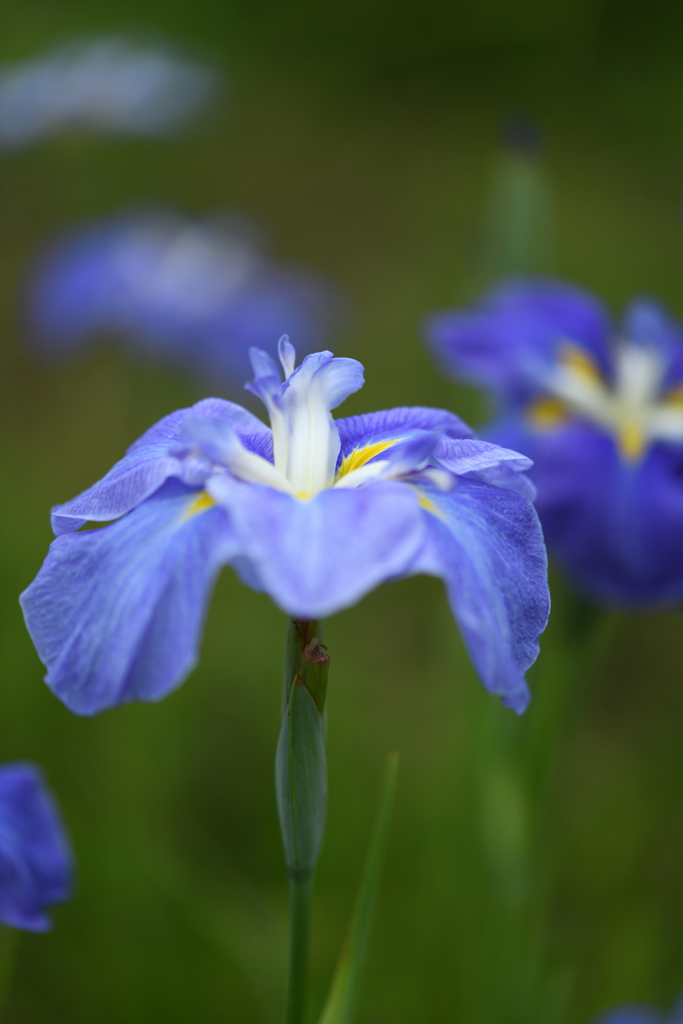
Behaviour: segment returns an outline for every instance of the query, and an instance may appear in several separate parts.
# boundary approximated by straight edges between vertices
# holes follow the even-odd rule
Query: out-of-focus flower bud
[[[507,120],[503,127],[503,145],[492,169],[485,216],[483,254],[483,272],[488,281],[500,276],[549,272],[552,268],[554,241],[554,216],[552,192],[542,157],[542,141],[539,130],[534,122],[526,118],[516,117]]]
[[[321,641],[322,629],[315,621],[291,621],[289,627],[285,657],[283,697],[284,708],[282,725],[276,753],[276,795],[286,864],[289,875],[295,879],[307,879],[313,874],[322,846],[326,812],[327,787],[323,715],[327,685],[329,658],[326,647]]]

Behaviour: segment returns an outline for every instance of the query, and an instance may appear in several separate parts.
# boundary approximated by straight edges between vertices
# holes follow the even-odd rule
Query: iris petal
[[[610,372],[609,319],[603,306],[588,293],[576,287],[548,279],[539,279],[506,284],[488,293],[474,310],[458,310],[435,314],[426,322],[425,329],[428,341],[445,368],[463,378],[491,388],[499,395],[516,402],[525,401],[538,390],[539,384],[554,367],[559,349],[569,341],[579,345],[589,353],[603,372]]]
[[[353,604],[382,582],[405,574],[423,539],[424,527],[417,496],[411,487],[401,483],[383,482],[355,490],[333,489],[324,491],[306,501],[262,487],[240,483],[225,476],[214,478],[209,485],[211,495],[227,509],[246,569],[249,584],[266,591],[275,602],[292,617],[317,618],[333,614]]]
[[[453,473],[460,476],[474,476],[492,485],[516,491],[524,497],[533,500],[536,494],[535,487],[525,473],[533,465],[532,460],[516,451],[488,442],[476,439],[442,440],[437,447],[435,457],[438,463]]]
[[[191,407],[174,412],[157,423],[132,445],[124,457],[97,483],[69,502],[55,508],[52,513],[52,526],[56,535],[76,531],[87,522],[107,522],[129,512],[151,495],[169,478],[174,477],[191,486],[203,486],[211,468],[197,459],[187,459],[183,430],[186,421],[198,418],[218,421],[231,427],[249,450],[268,458],[272,450],[271,432],[261,421],[239,405],[220,399],[206,399]]]
[[[225,513],[208,502],[196,502],[202,492],[191,491],[176,481],[169,481],[158,493],[111,526],[56,538],[36,579],[20,597],[26,623],[39,655],[47,668],[46,683],[73,712],[89,715],[131,700],[157,700],[178,686],[194,665],[207,602],[217,571],[235,552]]]
[[[70,847],[59,813],[38,769],[29,764],[13,764],[0,767],[0,921],[4,924],[23,929],[40,932],[49,930],[51,923],[45,912],[46,907],[65,900],[70,896],[73,868]]]
[[[561,430],[538,436],[514,420],[498,423],[491,433],[504,444],[522,448],[535,460],[529,476],[539,489],[536,503],[549,548],[583,589],[605,602],[637,606],[680,602],[683,598],[683,548],[679,540],[683,532],[683,491],[679,483],[683,474],[683,450],[677,445],[655,444],[639,464],[625,465],[612,438],[586,424],[574,423]]]
[[[473,431],[458,417],[449,411],[422,407],[398,407],[393,409],[335,420],[341,438],[341,458],[346,458],[356,449],[390,440],[407,439],[413,431],[434,431],[448,438],[473,438]]]
[[[350,358],[334,358],[331,352],[321,352],[308,355],[287,381],[290,400],[301,404],[308,401],[312,389],[316,392],[316,399],[330,411],[336,408],[350,395],[360,389],[364,383],[363,365],[358,361]]]
[[[652,347],[661,354],[666,365],[666,376],[663,383],[664,388],[673,384],[679,384],[683,378],[683,332],[679,324],[656,302],[645,299],[640,299],[630,303],[625,309],[623,321],[623,336],[647,348]]]
[[[530,695],[523,675],[538,655],[538,637],[545,627],[549,611],[546,556],[540,524],[532,505],[518,494],[477,481],[461,478],[453,492],[444,493],[434,489],[425,490],[425,498],[434,511],[423,511],[428,531],[428,541],[412,568],[412,573],[426,573],[442,578],[445,582],[451,607],[480,678],[490,692],[500,695],[503,704],[521,713],[527,705]]]

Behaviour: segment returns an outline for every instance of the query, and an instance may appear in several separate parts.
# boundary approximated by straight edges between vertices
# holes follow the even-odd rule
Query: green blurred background
[[[7,0],[2,17],[1,59],[21,59],[76,33],[144,28],[181,43],[225,70],[231,83],[229,103],[193,136],[164,142],[63,137],[2,161],[1,395],[2,453],[0,756],[40,761],[60,799],[79,858],[77,897],[57,912],[50,936],[21,936],[4,1019],[12,1024],[268,1023],[280,1019],[284,992],[286,889],[272,785],[285,617],[225,571],[212,601],[200,667],[178,692],[158,706],[129,706],[87,721],[71,715],[47,690],[16,601],[41,564],[51,536],[47,512],[100,477],[144,429],[162,415],[202,396],[174,373],[140,367],[112,347],[56,369],[39,368],[23,353],[16,304],[26,260],[49,231],[135,203],[160,200],[199,213],[227,207],[254,213],[272,230],[276,255],[320,268],[341,282],[355,301],[358,316],[343,349],[365,363],[367,384],[341,414],[404,404],[441,404],[480,424],[487,412],[477,394],[441,379],[420,345],[418,321],[428,310],[472,298],[482,281],[478,254],[503,117],[518,110],[536,118],[546,140],[545,165],[557,206],[555,270],[603,294],[616,307],[635,292],[654,292],[682,317],[683,239],[679,210],[683,165],[683,7],[677,3],[600,0],[463,0],[459,3],[349,0],[345,4],[136,0]],[[635,998],[669,1006],[683,985],[683,835],[681,753],[683,643],[679,613],[627,617],[584,605],[553,576],[554,613],[530,678],[535,700],[522,720],[498,707],[474,678],[436,581],[420,579],[385,587],[326,625],[332,660],[329,697],[329,819],[316,885],[313,931],[313,1010],[320,1008],[349,917],[387,751],[401,752],[398,801],[358,1017],[359,1024],[459,1021],[475,1024],[587,1024],[603,1009]]]

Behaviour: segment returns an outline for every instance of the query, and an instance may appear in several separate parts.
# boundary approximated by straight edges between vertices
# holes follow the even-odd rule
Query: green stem
[[[305,1019],[308,964],[309,934],[313,877],[310,875],[305,878],[289,878],[289,947],[286,1010],[286,1024],[303,1024]]]

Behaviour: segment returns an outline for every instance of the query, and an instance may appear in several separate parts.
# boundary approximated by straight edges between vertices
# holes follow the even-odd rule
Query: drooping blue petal
[[[607,375],[611,369],[609,346],[609,320],[601,304],[589,294],[576,287],[550,280],[538,279],[507,284],[488,293],[473,310],[458,310],[436,314],[429,318],[425,326],[427,341],[446,370],[474,383],[491,388],[498,396],[517,402],[524,402],[541,388],[549,372],[553,371],[560,348],[569,342],[584,348]]]
[[[399,407],[394,409],[344,418],[335,421],[340,434],[341,444],[341,459],[345,458],[355,449],[386,441],[407,438],[415,431],[430,431],[441,434],[447,438],[470,438],[474,436],[472,430],[456,415],[445,410],[420,407]]]
[[[108,522],[130,511],[151,495],[169,478],[177,478],[189,486],[202,487],[212,469],[204,459],[187,459],[183,427],[188,419],[202,419],[224,423],[232,428],[246,447],[266,458],[272,457],[272,441],[270,429],[241,406],[221,399],[206,399],[189,408],[174,412],[157,423],[129,448],[127,454],[97,483],[71,501],[52,510],[52,527],[57,535],[77,530],[87,522]]]
[[[550,602],[547,581],[547,561],[541,528],[534,507],[516,492],[461,477],[455,488],[446,494],[426,487],[423,493],[431,509],[423,511],[429,539],[411,569],[411,573],[428,573],[444,580],[452,609],[473,662],[485,687],[501,697],[503,704],[521,713],[528,704],[529,694],[524,674],[536,658],[539,650],[538,639],[547,622]]]
[[[550,550],[584,591],[605,602],[637,606],[676,603],[683,599],[683,490],[679,484],[683,473],[683,446],[655,443],[641,461],[632,465],[623,461],[611,436],[578,421],[542,434],[532,432],[515,418],[498,424],[490,433],[502,444],[526,451],[535,462],[529,474],[538,491],[536,504]]]
[[[0,921],[5,925],[42,933],[52,926],[45,909],[68,899],[71,893],[73,869],[71,849],[58,809],[47,788],[39,770],[34,765],[18,763],[0,766]]]
[[[209,491],[226,509],[239,546],[241,562],[235,565],[250,585],[266,591],[278,606],[294,618],[318,618],[333,614],[353,604],[379,584],[405,574],[423,539],[424,527],[416,493],[405,484],[389,482],[373,484],[358,490],[329,489],[307,501],[264,487],[240,483],[226,476],[217,476],[209,482]]]
[[[525,473],[532,467],[532,460],[516,451],[501,447],[493,443],[474,439],[465,439],[451,440],[441,440],[435,451],[435,458],[438,464],[459,476],[472,476],[496,486],[516,491],[524,497],[533,500],[536,494],[536,489]]]
[[[131,700],[158,700],[180,684],[194,666],[208,599],[218,570],[235,554],[233,537],[224,511],[212,505],[202,491],[191,491],[177,481],[168,481],[156,494],[118,521],[102,528],[56,538],[37,577],[20,598],[26,623],[39,655],[47,668],[46,683],[74,713],[89,715]]]

